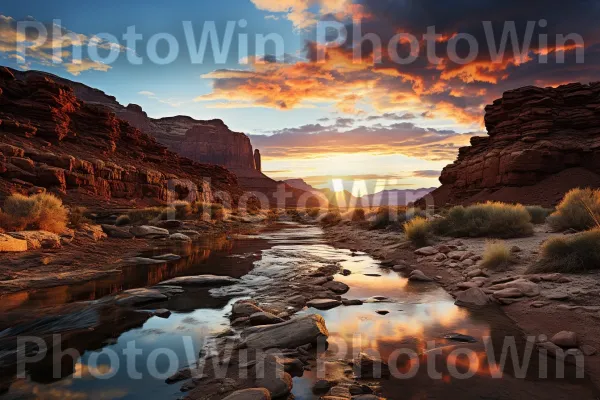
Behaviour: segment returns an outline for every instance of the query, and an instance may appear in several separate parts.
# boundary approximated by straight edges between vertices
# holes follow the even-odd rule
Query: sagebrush
[[[14,194],[8,197],[5,201],[3,209],[0,215],[0,224],[4,230],[43,230],[56,233],[61,233],[67,228],[68,212],[58,197],[48,193],[41,193],[36,195],[28,196],[18,194]]]
[[[552,272],[571,273],[580,273],[600,269],[600,228],[596,228],[588,231],[569,236],[551,238],[543,244],[541,254],[541,259],[529,269],[529,273],[548,273]]]
[[[600,190],[588,189],[573,189],[567,193],[552,215],[548,217],[548,221],[552,228],[558,231],[564,231],[570,229],[578,231],[584,231],[593,228],[600,227]]]

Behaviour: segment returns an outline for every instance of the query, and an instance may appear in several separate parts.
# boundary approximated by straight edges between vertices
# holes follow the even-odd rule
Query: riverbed
[[[469,310],[455,306],[453,298],[435,283],[416,283],[382,265],[368,254],[328,245],[319,226],[284,223],[257,235],[208,238],[189,245],[166,248],[160,245],[140,256],[149,257],[169,253],[182,256],[180,260],[153,265],[137,265],[105,278],[83,284],[15,294],[1,300],[0,310],[4,315],[0,329],[0,344],[44,326],[44,335],[62,333],[70,337],[63,344],[77,349],[81,356],[62,360],[60,373],[56,373],[57,364],[49,356],[28,366],[25,378],[16,379],[13,367],[4,367],[0,381],[1,398],[80,399],[175,399],[185,396],[186,381],[167,385],[164,379],[183,367],[197,367],[199,353],[204,356],[210,339],[230,329],[230,309],[237,300],[264,297],[299,269],[339,265],[340,271],[335,280],[347,284],[351,289],[342,297],[363,301],[361,306],[341,306],[327,311],[304,308],[299,314],[320,314],[325,319],[329,335],[329,349],[319,355],[319,366],[307,367],[303,375],[294,378],[292,393],[297,399],[317,399],[312,386],[322,378],[348,385],[356,381],[349,369],[349,363],[360,351],[393,361],[399,375],[388,379],[363,381],[382,396],[391,399],[452,398],[527,399],[598,398],[598,393],[586,377],[578,378],[576,368],[566,366],[565,378],[557,378],[556,360],[542,357],[534,350],[522,376],[510,365],[500,370],[489,358],[500,359],[507,338],[513,338],[521,364],[528,345],[525,337],[499,309]],[[133,312],[117,311],[106,299],[125,290],[155,285],[170,278],[202,274],[223,275],[241,279],[232,286],[198,289],[175,296],[159,306],[172,312],[167,317],[154,315],[157,305]],[[124,354],[132,343],[140,353],[134,360]],[[87,315],[85,310],[94,310],[94,315]]]

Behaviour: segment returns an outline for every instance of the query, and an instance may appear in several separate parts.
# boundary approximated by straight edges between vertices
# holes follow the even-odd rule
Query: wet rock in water
[[[421,270],[415,270],[411,272],[409,276],[409,280],[415,282],[431,282],[434,280],[433,279],[424,274]]]
[[[191,242],[192,240],[190,237],[181,233],[176,233],[169,236],[169,240],[175,241],[186,242]]]
[[[196,276],[178,277],[158,283],[159,286],[165,285],[184,286],[212,286],[231,285],[235,284],[239,282],[239,280],[231,277],[226,276],[204,275],[200,275]]]
[[[481,288],[472,288],[465,291],[459,292],[456,295],[456,299],[455,304],[459,306],[483,306],[491,304],[490,296],[485,293]]]
[[[158,309],[153,312],[154,317],[155,316],[157,316],[157,317],[166,319],[170,317],[171,313],[171,311],[167,309]]]
[[[270,313],[266,312],[258,312],[250,315],[249,319],[251,326],[268,325],[280,323],[285,321],[284,320]]]
[[[176,261],[181,259],[181,256],[174,254],[166,254],[162,255],[151,257],[156,260],[167,261]]]
[[[389,314],[391,312],[384,310],[379,310],[375,312],[378,314],[384,316]]]
[[[348,276],[352,274],[352,272],[351,271],[347,269],[343,269],[341,273],[344,276]]]
[[[383,296],[373,296],[364,300],[364,303],[376,303],[385,301],[389,300],[387,297]]]
[[[116,226],[110,225],[101,225],[102,228],[105,233],[111,238],[126,239],[130,239],[134,238],[134,235],[127,230]]]
[[[489,289],[493,291],[497,291],[509,288],[515,288],[521,291],[524,296],[530,297],[534,297],[540,295],[541,290],[539,285],[526,279],[521,278],[514,281],[509,282],[492,286]]]
[[[271,394],[268,389],[262,388],[254,388],[250,389],[241,390],[237,391],[224,398],[223,400],[271,400]]]
[[[457,342],[466,343],[475,343],[478,341],[474,337],[462,334],[456,333],[452,333],[444,336],[444,339]]]
[[[343,294],[347,293],[350,289],[349,286],[341,282],[336,281],[332,281],[323,285],[323,287],[335,293],[339,294]]]
[[[342,302],[338,300],[334,299],[314,299],[307,302],[305,306],[321,310],[327,310],[338,307],[338,306],[342,305]]]
[[[552,343],[563,348],[576,348],[578,345],[578,338],[576,333],[568,331],[562,331],[553,336],[550,340]]]
[[[257,371],[257,373],[261,372],[260,376],[263,376],[255,380],[255,386],[266,389],[270,392],[271,398],[280,398],[287,395],[291,392],[293,385],[292,377],[289,373],[283,372],[285,367],[281,362],[281,359],[273,355],[267,355],[261,365],[262,371]]]
[[[155,289],[140,288],[138,289],[133,289],[125,291],[120,294],[116,296],[116,304],[123,306],[133,306],[162,301],[169,299],[166,295]]]
[[[425,247],[417,250],[415,252],[416,255],[425,256],[431,256],[435,255],[439,253],[439,250],[433,247]]]
[[[9,235],[4,234],[0,234],[0,252],[23,252],[28,250],[28,246],[27,241],[19,239]]]
[[[16,239],[26,241],[28,250],[43,249],[54,249],[61,248],[61,243],[60,236],[54,233],[49,232],[39,230],[41,231],[32,231],[10,232],[7,234]]]
[[[380,277],[383,275],[379,274],[371,273],[366,273],[368,274],[364,274],[364,276],[373,277]]]
[[[242,318],[247,318],[249,319],[250,315],[260,312],[265,311],[257,306],[256,302],[249,300],[240,300],[233,305],[232,309],[231,320],[234,320]]]
[[[344,299],[343,298],[342,303],[344,306],[358,306],[363,305],[363,301],[362,301],[358,299]]]
[[[165,229],[178,229],[182,227],[183,226],[183,222],[179,220],[166,220],[162,221],[159,221],[153,225],[157,227]]]
[[[123,263],[129,265],[147,265],[160,264],[164,264],[165,262],[166,261],[149,258],[141,257],[130,257],[132,258],[127,258],[122,260]]]
[[[326,326],[325,321],[322,316],[313,314],[288,321],[278,324],[249,328],[244,331],[242,348],[266,349],[273,348],[295,348],[307,344],[316,343],[329,336]]]
[[[320,395],[328,393],[331,388],[332,388],[333,384],[333,383],[326,380],[319,380],[313,385],[312,392],[315,394]]]
[[[283,365],[285,373],[289,373],[292,377],[299,377],[303,376],[304,372],[304,363],[300,360],[296,358],[278,358],[278,362]]]
[[[587,345],[582,345],[580,348],[580,349],[585,356],[593,356],[597,354],[597,349],[591,346]]]
[[[186,380],[191,379],[192,375],[192,371],[190,368],[186,368],[176,372],[176,373],[165,380],[165,383],[170,384],[172,384]]]
[[[365,353],[360,353],[354,361],[353,368],[353,372],[356,377],[363,379],[382,378],[390,376],[390,370],[388,365],[380,359],[375,358]]]
[[[290,304],[294,306],[298,306],[301,307],[305,305],[307,300],[306,299],[304,296],[300,295],[296,295],[296,296],[291,297],[286,301]]]
[[[147,226],[143,225],[141,226],[135,226],[130,229],[130,233],[136,237],[153,239],[151,238],[165,238],[170,235],[169,230],[152,226]]]

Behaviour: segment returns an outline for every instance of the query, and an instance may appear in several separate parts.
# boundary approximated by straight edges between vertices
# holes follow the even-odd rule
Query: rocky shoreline
[[[536,259],[540,244],[555,234],[548,232],[547,226],[537,226],[534,237],[506,240],[506,244],[512,248],[514,263],[507,271],[492,271],[482,268],[480,263],[485,246],[486,239],[442,239],[433,246],[417,249],[409,242],[404,240],[402,232],[369,230],[357,224],[344,223],[337,226],[325,229],[327,239],[332,245],[348,247],[365,252],[382,261],[382,265],[406,275],[415,284],[422,282],[434,282],[442,287],[455,298],[459,306],[480,308],[491,307],[502,307],[502,311],[528,336],[535,336],[539,347],[552,356],[560,356],[564,352],[568,362],[570,357],[585,357],[585,370],[596,386],[600,386],[600,357],[596,356],[600,343],[600,325],[590,321],[600,321],[600,286],[598,273],[580,274],[540,274],[530,275],[526,273],[527,266]],[[562,339],[566,336],[573,338],[566,346]]]

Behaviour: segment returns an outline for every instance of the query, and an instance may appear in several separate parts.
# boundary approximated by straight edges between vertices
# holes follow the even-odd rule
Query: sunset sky
[[[126,0],[118,2],[84,2],[80,0],[30,1],[5,1],[0,10],[0,63],[16,68],[39,69],[85,83],[115,96],[121,104],[137,103],[153,118],[185,114],[200,119],[220,118],[234,130],[249,134],[255,147],[263,152],[263,171],[276,179],[300,177],[317,186],[327,186],[330,179],[390,179],[392,187],[407,188],[438,186],[439,170],[455,159],[458,147],[467,145],[473,134],[484,134],[483,108],[507,90],[527,85],[550,86],[577,81],[585,83],[599,79],[600,54],[599,31],[600,2],[593,0],[498,1],[480,0],[258,0],[190,1]],[[83,43],[99,42],[102,52],[114,47],[120,55],[115,62],[104,64],[92,60],[83,48],[83,63],[72,63],[73,48],[67,45],[62,53],[54,53],[55,43],[48,43],[25,54],[18,52],[19,41],[32,40],[17,35],[17,21],[40,21],[51,30],[54,19],[59,19],[63,33],[76,33]],[[182,22],[191,21],[198,39],[207,21],[214,21],[221,39],[230,20],[235,27],[230,49],[224,63],[217,63],[213,51],[207,53],[202,63],[191,62]],[[375,32],[384,45],[381,62],[374,65],[371,42],[363,42],[363,59],[353,62],[353,48],[360,46],[350,40],[325,49],[318,40],[317,25],[325,20],[344,23],[351,38],[360,20],[362,35]],[[515,55],[510,39],[503,59],[493,60],[482,21],[492,21],[497,47],[500,43],[505,21],[514,21],[522,45],[527,34],[527,21],[532,21],[531,43],[527,52]],[[147,43],[154,34],[171,34],[179,44],[179,54],[168,64],[158,65],[148,60]],[[411,64],[393,62],[387,45],[397,33],[413,33],[421,45]],[[480,50],[466,65],[458,64],[446,51],[460,33],[473,35]],[[255,34],[277,34],[283,39],[284,51],[279,53],[271,42],[263,54],[255,50]],[[434,44],[438,64],[429,62],[423,36],[431,25],[439,35]],[[134,53],[122,37],[132,25],[142,37]],[[563,45],[556,40],[556,35],[576,34],[584,40],[584,46],[573,40]],[[402,40],[394,45],[400,57],[411,57],[410,44]],[[457,55],[465,59],[469,54],[464,40],[457,42]],[[168,52],[165,40],[158,42],[156,53],[166,58]],[[144,61],[139,65],[131,64],[127,55],[137,55]],[[101,32],[113,35],[118,40],[99,39]],[[327,52],[325,62],[317,62],[318,51]],[[565,63],[556,62],[562,53]]]

